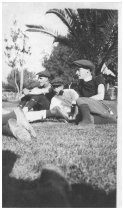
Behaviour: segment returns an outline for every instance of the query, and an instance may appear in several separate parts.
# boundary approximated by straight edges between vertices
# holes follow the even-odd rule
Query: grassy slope
[[[71,183],[89,183],[102,189],[109,191],[116,188],[116,178],[117,144],[117,130],[116,125],[109,125],[95,126],[95,128],[90,128],[89,126],[84,128],[79,127],[76,125],[67,124],[62,122],[43,122],[33,124],[33,126],[36,131],[37,135],[37,139],[32,139],[32,142],[28,143],[24,142],[20,142],[13,138],[3,136],[3,150],[9,149],[22,157],[17,160],[12,172],[12,176],[19,178],[27,178],[34,179],[38,174],[37,170],[39,165],[41,167],[47,164],[51,164],[58,167],[62,169],[63,172]]]

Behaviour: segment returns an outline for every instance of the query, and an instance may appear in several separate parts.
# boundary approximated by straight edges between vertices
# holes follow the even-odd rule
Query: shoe
[[[12,118],[8,120],[8,124],[11,132],[15,138],[16,138],[23,141],[29,141],[27,142],[31,141],[31,135],[30,134],[22,125],[18,124],[17,120],[16,119],[12,119]]]
[[[27,131],[29,131],[30,134],[35,138],[36,138],[36,134],[33,128],[26,118],[24,113],[22,109],[19,107],[18,107],[13,111],[15,112],[18,124],[22,125]]]

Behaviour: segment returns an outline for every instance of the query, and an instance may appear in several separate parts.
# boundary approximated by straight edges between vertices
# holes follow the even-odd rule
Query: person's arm
[[[79,97],[79,95],[75,90],[71,89],[70,88],[72,95],[72,104],[76,104],[76,102]]]
[[[105,92],[105,88],[104,84],[100,84],[98,85],[97,94],[89,98],[91,98],[97,100],[104,100]]]
[[[50,87],[42,88],[41,89],[37,87],[34,88],[30,90],[26,88],[23,89],[24,96],[25,95],[37,95],[49,93]]]
[[[33,88],[32,90],[30,90],[28,94],[31,95],[37,95],[49,93],[49,91],[50,87],[45,88],[41,88],[41,89],[37,87]]]
[[[78,112],[78,108],[77,107],[76,102],[79,97],[79,95],[75,90],[71,89],[70,89],[72,97],[71,108],[71,112],[69,114],[69,120],[74,120],[76,117]]]

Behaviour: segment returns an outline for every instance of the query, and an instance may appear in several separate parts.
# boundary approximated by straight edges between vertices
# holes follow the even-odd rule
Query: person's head
[[[57,86],[55,86],[53,87],[54,91],[56,94],[57,95],[64,89],[64,85],[60,85],[62,86],[59,85]]]
[[[60,78],[58,77],[54,79],[51,81],[52,88],[53,86],[54,91],[56,94],[57,96],[64,88],[63,80]]]
[[[49,85],[50,81],[49,83],[50,73],[46,70],[44,71],[40,71],[42,72],[37,73],[38,77],[38,80],[40,84],[40,86],[45,86]]]
[[[46,77],[40,77],[42,76],[38,77],[38,80],[40,84],[40,86],[47,86],[49,83],[49,79]]]
[[[90,69],[86,69],[86,68],[81,67],[77,70],[76,75],[77,75],[79,79],[83,79],[84,81],[87,77],[91,76],[91,74]]]
[[[94,72],[95,68],[94,64],[90,61],[88,60],[76,60],[78,61],[74,61],[74,63],[78,68],[77,72],[76,73],[79,79],[83,79],[84,80],[89,77],[92,76],[93,72]]]

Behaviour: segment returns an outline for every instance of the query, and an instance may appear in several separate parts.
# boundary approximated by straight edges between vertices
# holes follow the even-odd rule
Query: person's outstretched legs
[[[4,114],[2,114],[2,125],[6,125],[7,124],[9,119],[14,118],[12,119],[17,119],[16,115],[14,111]]]
[[[36,137],[36,134],[33,128],[28,121],[25,116],[23,112],[20,107],[17,107],[15,110],[10,113],[3,115],[2,116],[2,125],[6,125],[7,124],[9,119],[16,119],[18,124],[22,125],[26,130],[30,132],[33,137]]]
[[[92,124],[93,124],[92,118],[91,117],[90,110],[87,104],[81,104],[79,107],[78,105],[79,111],[80,116],[79,117],[80,121],[78,122],[77,123],[81,125]]]
[[[91,124],[114,124],[118,122],[113,118],[111,116],[109,117],[104,117],[99,115],[93,114],[91,113],[88,105],[86,104],[80,104],[82,105],[78,106],[79,110],[79,119],[77,123],[78,124],[82,125]]]
[[[31,137],[30,134],[22,125],[18,124],[16,119],[12,119],[12,118],[8,120],[7,124],[2,126],[2,134],[6,136],[14,137],[20,140],[27,141],[31,141]]]
[[[33,122],[43,120],[47,118],[55,117],[64,118],[67,122],[69,119],[68,115],[67,115],[63,112],[62,111],[60,108],[60,107],[57,106],[55,107],[50,110],[33,111],[28,112],[25,114],[27,119],[29,122]]]
[[[93,115],[94,120],[94,124],[117,124],[117,121],[116,120],[112,118],[104,117],[97,115]]]

